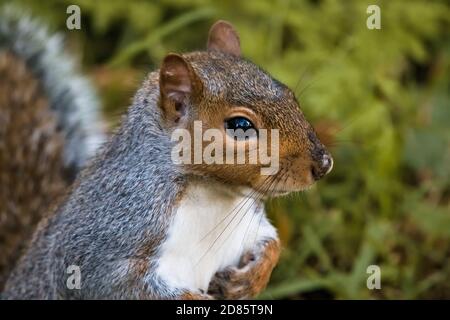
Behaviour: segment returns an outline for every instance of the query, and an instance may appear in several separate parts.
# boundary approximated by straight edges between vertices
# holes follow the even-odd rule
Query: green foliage
[[[152,67],[156,67],[166,53],[171,51],[180,52],[204,48],[208,29],[212,22],[218,18],[230,20],[239,31],[244,54],[295,90],[303,110],[308,118],[333,137],[334,171],[310,191],[268,203],[269,212],[278,227],[285,247],[280,264],[274,273],[271,283],[263,298],[427,298],[450,297],[450,93],[449,47],[450,11],[447,1],[376,1],[362,0],[336,1],[332,0],[228,1],[187,0],[131,1],[48,0],[44,2],[19,1],[52,24],[54,28],[64,30],[67,4],[78,3],[82,11],[82,31],[65,31],[71,40],[83,50],[83,63],[98,82],[109,114],[124,109],[139,81],[124,82],[124,73],[137,80]],[[371,264],[380,265],[382,275],[382,290],[368,290],[366,286],[366,267]],[[366,7],[377,3],[381,9],[381,30],[367,30],[366,25]]]

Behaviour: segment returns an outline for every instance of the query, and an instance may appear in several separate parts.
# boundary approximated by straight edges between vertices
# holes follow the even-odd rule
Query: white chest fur
[[[163,245],[157,271],[158,275],[171,286],[195,291],[200,290],[206,291],[213,275],[218,271],[228,266],[236,266],[243,253],[255,246],[259,239],[269,237],[276,238],[276,231],[266,218],[264,210],[261,204],[255,204],[253,199],[228,191],[216,186],[192,183],[180,203],[171,225],[167,238]],[[242,194],[249,194],[248,189]]]

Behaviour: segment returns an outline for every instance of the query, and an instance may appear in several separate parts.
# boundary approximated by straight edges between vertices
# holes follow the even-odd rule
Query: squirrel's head
[[[241,57],[239,37],[233,27],[227,22],[219,21],[210,28],[207,52],[196,52],[183,55],[169,54],[162,63],[159,76],[160,96],[159,103],[167,130],[171,133],[174,143],[173,155],[179,156],[178,160],[171,158],[190,174],[211,178],[238,186],[248,186],[267,195],[274,195],[297,191],[307,188],[330,171],[333,164],[333,160],[304,116],[293,92],[286,86],[273,78],[256,65]]]

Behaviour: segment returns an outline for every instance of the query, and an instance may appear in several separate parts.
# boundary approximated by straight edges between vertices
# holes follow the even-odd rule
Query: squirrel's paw
[[[279,241],[275,239],[261,242],[254,250],[247,252],[242,256],[238,267],[229,267],[216,273],[211,281],[208,291],[208,293],[217,299],[248,299],[253,297],[260,293],[266,286],[270,278],[271,273],[278,260],[280,249]]]

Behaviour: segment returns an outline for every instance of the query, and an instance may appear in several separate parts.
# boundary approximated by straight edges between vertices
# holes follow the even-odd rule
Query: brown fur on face
[[[226,136],[224,124],[225,120],[238,115],[244,115],[259,129],[263,128],[268,130],[270,139],[270,129],[279,129],[279,149],[280,167],[278,173],[274,176],[261,176],[261,164],[200,164],[184,165],[185,169],[193,174],[212,177],[229,184],[244,185],[266,192],[269,184],[273,190],[272,194],[282,193],[301,190],[313,184],[315,180],[312,168],[320,166],[321,157],[328,153],[317,137],[312,127],[306,120],[292,91],[284,85],[271,77],[254,64],[240,57],[218,51],[192,53],[183,56],[183,59],[195,73],[195,83],[201,82],[197,87],[181,98],[178,103],[185,104],[181,122],[173,125],[177,127],[183,127],[188,129],[194,138],[193,125],[195,120],[202,120],[203,130],[213,128],[221,130],[225,138]],[[248,143],[242,141],[237,144],[243,149],[247,143],[247,157],[248,155]],[[203,142],[203,150],[210,143]]]
[[[27,69],[24,62],[7,52],[0,52],[0,291],[3,286],[7,276],[20,254],[37,223],[53,201],[65,192],[69,184],[65,177],[62,158],[63,138],[57,131],[56,121],[48,106],[48,102],[42,94],[38,82]]]
[[[180,128],[188,129],[191,137],[191,163],[182,165],[186,171],[195,175],[212,177],[228,184],[249,186],[263,194],[275,195],[304,189],[330,171],[333,163],[331,157],[302,113],[295,97],[291,90],[255,65],[241,57],[239,36],[230,23],[223,21],[219,21],[210,28],[208,43],[208,50],[204,52],[196,52],[184,55],[169,54],[164,60],[161,68],[159,81],[161,96],[160,104],[169,130]],[[194,150],[194,121],[201,120],[203,132],[208,129],[217,129],[221,131],[223,150],[226,150],[226,142],[231,140],[225,132],[225,121],[236,116],[243,116],[252,122],[256,129],[266,129],[271,142],[271,129],[279,130],[279,170],[274,176],[265,176],[261,174],[261,161],[226,164],[224,154],[222,163],[196,163],[194,153],[201,150]],[[258,137],[253,139],[237,141],[236,150],[244,151],[248,160],[251,148],[259,148]],[[202,155],[209,142],[201,141]],[[265,153],[270,154],[270,143]]]

